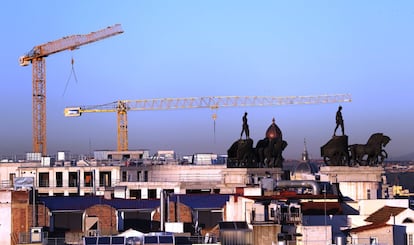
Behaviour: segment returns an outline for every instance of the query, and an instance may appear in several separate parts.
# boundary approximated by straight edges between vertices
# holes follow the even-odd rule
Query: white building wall
[[[63,181],[62,183],[63,187],[69,187],[69,172],[67,171],[63,171],[62,176],[62,181]]]
[[[0,223],[0,244],[11,244],[11,195],[12,191],[0,191],[0,212],[1,216]]]
[[[342,195],[346,196],[354,200],[372,199],[376,199],[380,197],[377,196],[377,190],[378,192],[379,188],[378,182],[361,182],[359,181],[351,182],[341,181],[343,182],[339,182],[339,187],[341,191]]]
[[[86,169],[82,168],[80,169],[79,170],[79,177],[78,175],[79,180],[78,182],[82,190],[82,187],[84,187],[84,174],[85,170]]]
[[[385,172],[384,167],[370,167],[364,166],[356,167],[334,166],[324,166],[320,168],[321,180],[328,181],[332,183],[339,183],[340,190],[343,196],[348,197],[356,201],[366,199],[373,199],[382,198],[378,195],[381,190],[383,178],[382,177]]]
[[[94,180],[93,184],[94,184],[95,191],[98,192],[99,184],[100,184],[99,182],[100,174],[99,176],[99,171],[97,170],[93,170],[93,174]],[[99,195],[97,192],[96,195]]]
[[[141,198],[144,199],[148,199],[148,188],[142,188],[141,191]]]
[[[300,245],[304,244],[309,245],[331,244],[332,238],[332,231],[331,226],[298,226],[297,232],[302,234],[302,236],[298,237],[297,244]]]
[[[250,224],[252,220],[251,216],[254,204],[254,200],[246,198],[240,196],[236,197],[234,196],[230,196],[228,201],[226,202],[225,213],[225,221],[245,221]]]
[[[111,171],[111,186],[114,186],[120,182],[120,171],[118,170],[121,170],[117,167],[118,168],[113,168]]]
[[[10,175],[14,175],[16,177],[20,177],[18,174],[18,166],[17,164],[5,163],[0,163],[0,170],[1,168],[0,175],[0,183],[3,183],[7,186],[1,186],[4,187],[8,187],[12,185],[10,178]]]

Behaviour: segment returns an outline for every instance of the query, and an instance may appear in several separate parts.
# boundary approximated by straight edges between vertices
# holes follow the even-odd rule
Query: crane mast
[[[85,113],[110,112],[117,112],[117,151],[128,151],[128,132],[127,111],[167,110],[182,109],[207,108],[214,109],[230,107],[272,106],[310,104],[338,103],[345,102],[351,102],[351,95],[347,94],[334,94],[332,95],[300,96],[283,96],[279,97],[273,96],[212,96],[202,97],[172,98],[145,99],[137,100],[121,100],[104,104],[88,106],[66,107],[64,110],[65,117],[78,117]]]
[[[33,152],[37,152],[46,155],[47,153],[46,130],[46,65],[45,58],[49,55],[66,50],[73,50],[78,48],[81,46],[107,38],[116,35],[123,33],[120,23],[101,30],[87,34],[73,35],[39,45],[35,46],[31,51],[19,58],[19,62],[21,66],[27,66],[32,62],[32,88],[33,94],[32,102],[33,108],[32,112],[33,124],[32,123],[33,131]]]

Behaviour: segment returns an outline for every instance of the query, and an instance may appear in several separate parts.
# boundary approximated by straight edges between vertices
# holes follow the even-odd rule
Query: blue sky
[[[63,150],[75,153],[88,153],[90,149],[116,149],[116,113],[89,113],[77,118],[65,118],[62,110],[67,106],[94,105],[125,99],[239,95],[258,95],[281,96],[350,93],[354,101],[342,104],[346,131],[350,144],[365,143],[373,132],[382,132],[393,139],[385,149],[391,158],[414,152],[413,145],[414,102],[412,81],[414,77],[414,33],[411,28],[414,21],[414,1],[181,1],[170,1],[73,1],[64,4],[59,1],[32,1],[22,2],[8,1],[2,4],[3,13],[0,17],[3,32],[1,40],[3,50],[0,62],[3,93],[1,106],[2,116],[0,155],[22,154],[32,151],[32,67],[19,67],[18,57],[40,44],[74,34],[85,34],[119,23],[125,29],[123,34],[83,46],[79,50],[59,52],[46,58],[47,84],[47,142],[49,155]],[[282,131],[284,140],[289,144],[284,153],[285,158],[300,158],[305,137],[312,158],[320,158],[320,147],[331,138],[335,124],[335,114],[338,104],[321,104],[269,107],[238,107],[218,110],[215,131],[213,126],[212,111],[203,109],[132,112],[128,113],[129,131],[129,149],[174,150],[181,155],[202,152],[224,153],[240,135],[243,112],[248,111],[251,136],[256,142],[262,138],[273,117]],[[70,76],[72,69],[72,57],[77,80]]]

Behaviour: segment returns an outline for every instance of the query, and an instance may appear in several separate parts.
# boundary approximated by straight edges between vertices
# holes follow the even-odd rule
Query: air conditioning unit
[[[271,203],[268,207],[269,220],[274,221],[276,221],[278,206],[277,204],[273,203]]]
[[[31,243],[38,243],[42,242],[42,227],[31,227],[30,237],[31,239]]]

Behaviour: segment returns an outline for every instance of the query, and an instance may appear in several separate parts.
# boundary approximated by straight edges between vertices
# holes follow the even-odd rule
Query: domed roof
[[[308,162],[301,162],[296,168],[294,172],[297,173],[307,173],[314,174],[318,172],[318,168],[314,163]]]
[[[276,139],[278,138],[282,139],[282,133],[280,129],[275,123],[275,119],[273,117],[272,122],[272,123],[269,127],[266,132],[266,138],[270,140],[272,139]]]

